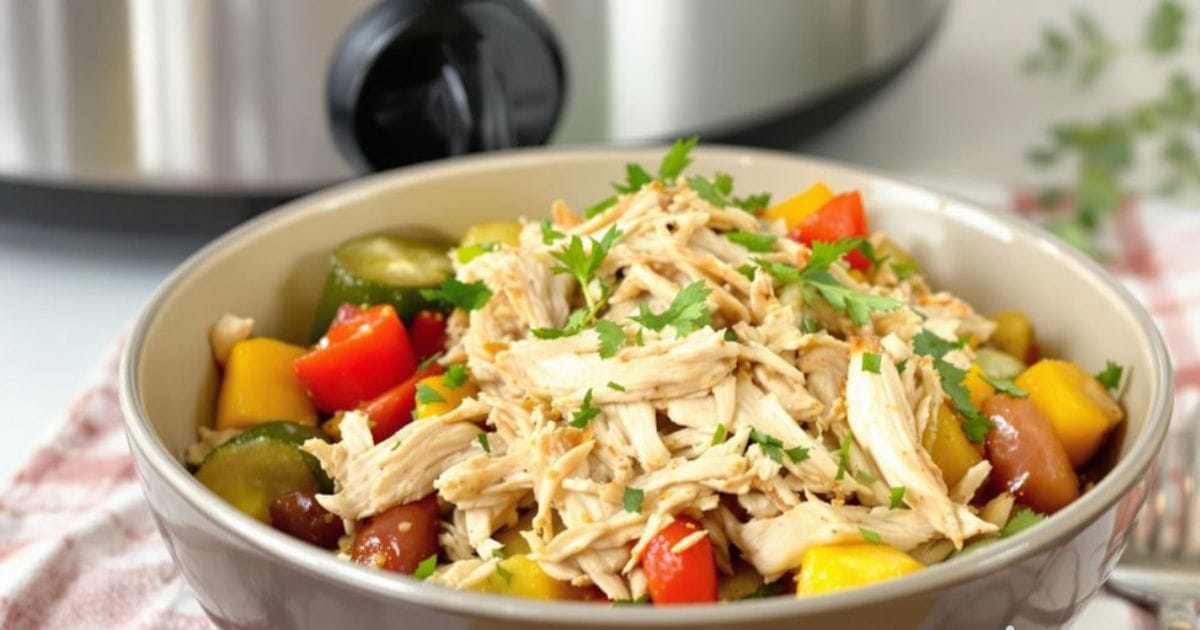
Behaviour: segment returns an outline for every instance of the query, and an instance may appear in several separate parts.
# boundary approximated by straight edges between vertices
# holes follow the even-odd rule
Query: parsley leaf
[[[555,229],[549,219],[542,219],[540,222],[540,227],[542,239],[544,245],[550,245],[556,240],[565,236],[563,233]]]
[[[1000,530],[998,534],[1000,538],[1005,538],[1016,534],[1041,522],[1046,517],[1029,508],[1023,507],[1018,510]]]
[[[469,311],[481,308],[490,300],[493,294],[481,280],[465,284],[453,277],[446,277],[437,288],[429,288],[421,289],[420,294],[426,299]]]
[[[793,448],[784,450],[784,452],[793,463],[797,464],[801,463],[809,458],[809,449],[797,446]]]
[[[724,340],[728,342],[737,342],[738,340],[737,334],[731,329],[726,328],[723,336]]]
[[[486,453],[491,453],[491,449],[488,436],[486,432],[481,432],[477,434],[477,440],[482,448]]]
[[[608,197],[584,209],[585,216],[589,219],[594,217],[615,204],[617,200],[616,197]]]
[[[939,359],[943,357],[951,351],[963,348],[966,341],[952,342],[948,341],[926,329],[920,329],[913,339],[913,348],[915,353]]]
[[[860,326],[868,325],[870,311],[888,311],[902,308],[906,303],[894,299],[858,291],[842,285],[829,272],[829,267],[848,252],[862,248],[867,241],[861,238],[850,238],[831,243],[815,241],[808,261],[802,269],[788,264],[757,260],[758,265],[773,276],[776,281],[784,285],[797,284],[804,288],[806,302],[811,301],[813,290],[836,309],[849,315],[853,322]]]
[[[719,445],[725,442],[727,438],[727,429],[724,424],[718,424],[716,429],[713,434],[710,444],[713,446]]]
[[[906,487],[902,486],[891,487],[891,491],[889,505],[889,509],[894,510],[904,506],[903,499],[906,492]]]
[[[1028,392],[1016,385],[1014,381],[1010,379],[994,378],[982,375],[984,380],[992,386],[995,390],[1016,398],[1024,398],[1029,396]]]
[[[896,364],[895,365],[897,372],[902,375],[906,368],[908,363],[908,359],[905,359]]]
[[[968,391],[963,384],[967,372],[940,358],[934,358],[933,365],[938,374],[944,391],[950,399],[954,407],[965,419],[962,425],[962,429],[969,440],[978,444],[984,443],[986,435],[991,428],[991,422],[979,412],[972,402]]]
[[[739,208],[752,214],[756,214],[770,205],[771,197],[770,193],[760,193],[743,197],[732,197],[730,200],[731,204]]]
[[[749,252],[767,252],[771,251],[778,237],[774,235],[741,231],[730,231],[724,235],[731,241],[746,248]]]
[[[814,318],[807,314],[803,316],[801,323],[801,328],[804,333],[809,334],[814,334],[822,330],[820,326]]]
[[[763,453],[773,461],[777,463],[782,463],[782,442],[776,437],[752,429],[749,438],[752,442],[758,444]]]
[[[636,192],[644,186],[652,181],[650,174],[641,166],[635,163],[626,163],[626,181],[623,183],[613,183],[612,186],[618,193],[627,194]]]
[[[455,254],[459,262],[463,264],[467,263],[485,253],[495,251],[500,245],[494,242],[483,242],[471,245],[459,247],[455,249]]]
[[[753,265],[748,263],[740,265],[736,269],[737,272],[753,282],[755,275],[757,268]]]
[[[563,328],[536,328],[531,330],[532,335],[540,339],[554,339],[572,336],[580,332],[586,328],[587,320],[591,309],[586,308],[577,309],[570,314],[566,323]]]
[[[726,207],[729,203],[717,188],[715,184],[701,175],[694,175],[686,179],[691,187],[697,194],[697,196],[718,208]]]
[[[879,354],[870,352],[864,352],[861,359],[862,369],[866,372],[877,374],[881,374],[881,357]]]
[[[586,427],[590,421],[600,414],[600,408],[592,406],[592,391],[589,387],[584,397],[581,407],[573,413],[572,418],[569,425],[575,428],[582,429]]]
[[[627,388],[617,383],[610,380],[607,384],[607,388],[620,392],[625,392]]]
[[[459,363],[450,366],[447,370],[443,377],[443,382],[448,389],[456,389],[464,384],[467,380],[469,376],[467,372],[465,364]]]
[[[869,543],[877,545],[883,544],[883,539],[877,532],[863,527],[859,527],[860,534]]]
[[[898,280],[903,281],[907,279],[917,272],[918,268],[916,261],[891,261],[891,267]]]
[[[426,383],[418,383],[416,387],[416,402],[419,404],[442,403],[446,402],[445,398],[435,389]]]
[[[626,486],[624,490],[623,497],[623,508],[626,512],[637,513],[641,513],[644,500],[644,490]]]
[[[1107,360],[1105,369],[1095,375],[1096,380],[1109,390],[1116,390],[1120,384],[1124,369],[1121,365],[1113,361]]]
[[[437,562],[438,558],[436,553],[426,558],[419,563],[412,575],[416,580],[423,580],[431,576],[434,572],[437,566]]]
[[[846,470],[848,465],[850,447],[851,443],[852,435],[848,432],[840,444],[839,451],[838,464],[835,476],[835,481],[840,481],[844,479]]]
[[[638,329],[635,336],[635,345],[640,347],[645,345],[643,334],[643,329]]]
[[[499,562],[496,566],[496,572],[499,577],[504,580],[506,584],[511,584],[513,576],[513,574],[503,566]]]
[[[624,331],[619,325],[608,320],[596,320],[595,329],[600,339],[599,356],[602,358],[610,358],[616,354],[626,343],[626,336]]]
[[[733,186],[733,179],[730,174],[723,172],[717,172],[714,176],[713,185],[720,194],[727,196],[732,192]]]
[[[664,183],[671,184],[691,163],[690,151],[699,143],[699,135],[684,139],[676,140],[668,152],[663,158],[658,169],[658,179]]]
[[[677,336],[684,336],[711,323],[712,313],[707,304],[707,298],[710,292],[704,281],[700,280],[688,285],[677,294],[668,308],[659,314],[653,314],[644,302],[639,308],[639,314],[631,318],[651,330],[659,331],[669,324],[675,328]]]

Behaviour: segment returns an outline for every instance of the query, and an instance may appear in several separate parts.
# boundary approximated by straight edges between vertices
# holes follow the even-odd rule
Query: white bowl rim
[[[1144,426],[1125,456],[1092,489],[1041,526],[973,552],[970,561],[948,561],[902,578],[833,594],[809,598],[779,597],[725,604],[674,607],[620,606],[571,602],[546,602],[454,590],[349,563],[322,549],[301,542],[237,511],[202,486],[172,455],[150,426],[136,384],[139,356],[145,335],[161,304],[209,256],[233,242],[298,221],[313,213],[332,210],[336,204],[371,191],[385,182],[391,187],[430,176],[469,176],[475,171],[554,161],[558,163],[602,157],[618,162],[657,159],[667,147],[542,147],[510,150],[437,161],[351,180],[292,201],[236,227],[194,253],[160,284],[138,315],[121,357],[119,393],[129,444],[180,498],[244,545],[260,549],[293,568],[322,579],[412,604],[487,618],[572,625],[578,622],[669,626],[727,624],[831,612],[940,590],[1015,564],[1083,528],[1125,495],[1149,468],[1167,433],[1173,401],[1173,375],[1166,347],[1153,320],[1131,293],[1095,262],[1041,228],[1010,213],[992,211],[859,167],[787,152],[710,144],[696,148],[693,154],[753,162],[754,158],[791,161],[799,168],[816,167],[954,204],[961,210],[998,221],[1022,237],[1035,240],[1062,264],[1072,265],[1100,283],[1133,318],[1150,345],[1152,361],[1152,397]]]

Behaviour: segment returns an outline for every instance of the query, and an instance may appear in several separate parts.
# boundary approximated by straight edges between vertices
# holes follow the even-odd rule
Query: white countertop
[[[1063,2],[973,0],[952,5],[939,33],[912,67],[871,101],[798,150],[870,166],[926,182],[978,181],[996,183],[1029,181],[1031,175],[1023,161],[1024,150],[1039,141],[1049,121],[1123,102],[1160,84],[1132,68],[1081,97],[1062,82],[1024,78],[1018,72],[1019,60],[1036,42],[1041,26],[1049,21],[1066,22],[1070,8]],[[131,320],[158,282],[179,262],[204,243],[207,237],[124,234],[14,219],[0,208],[0,312],[4,326],[0,341],[0,478],[6,477],[23,460],[45,426],[66,406],[87,372]],[[1137,33],[1145,6],[1109,0],[1089,4],[1115,35],[1124,29]]]

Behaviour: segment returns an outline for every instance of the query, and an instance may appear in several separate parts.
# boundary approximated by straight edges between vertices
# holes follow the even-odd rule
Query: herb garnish
[[[738,340],[737,334],[731,329],[726,328],[724,332],[723,337],[725,341],[730,342],[737,342]]]
[[[778,237],[774,235],[741,231],[730,231],[724,235],[731,241],[745,248],[751,252],[767,252],[771,251]]]
[[[773,461],[782,464],[782,441],[775,437],[752,429],[749,436],[751,442],[758,444],[763,453]]]
[[[619,325],[608,320],[601,319],[596,321],[595,328],[600,340],[599,354],[601,358],[610,358],[616,354],[621,348],[625,346],[627,339],[624,331]]]
[[[966,341],[950,342],[923,328],[913,339],[914,351],[918,354],[932,357],[935,370],[938,374],[943,390],[950,399],[955,410],[963,416],[962,430],[971,442],[982,444],[991,426],[991,422],[981,414],[972,402],[968,391],[963,384],[967,372],[950,363],[943,358],[950,351],[962,348]]]
[[[712,313],[707,304],[707,299],[710,291],[701,279],[688,285],[677,294],[668,308],[661,313],[653,314],[645,303],[640,305],[638,315],[631,318],[651,330],[659,331],[668,325],[674,326],[678,337],[686,336],[697,329],[709,325],[711,321]]]
[[[488,436],[486,432],[481,432],[477,434],[477,440],[485,452],[491,454],[491,449]]]
[[[607,384],[607,388],[620,392],[625,392],[627,388],[617,383],[610,380]]]
[[[540,227],[542,239],[544,245],[550,245],[556,240],[565,236],[563,233],[555,229],[549,219],[542,219],[540,222]]]
[[[808,459],[809,455],[809,449],[804,447],[797,446],[790,449],[786,449],[784,452],[793,463],[798,464]]]
[[[747,278],[748,280],[753,281],[757,270],[757,267],[748,263],[737,266],[736,271]]]
[[[424,370],[438,360],[444,355],[444,351],[438,351],[422,360],[417,366],[417,371],[419,372]]]
[[[843,480],[849,463],[849,456],[852,434],[847,433],[840,444],[839,451],[838,464],[834,480],[839,481]]]
[[[903,301],[858,291],[844,286],[829,273],[829,266],[852,250],[862,250],[865,239],[859,238],[841,239],[834,243],[814,242],[809,260],[802,269],[788,264],[757,260],[758,265],[773,276],[776,281],[784,285],[794,284],[800,286],[806,303],[811,304],[814,292],[818,294],[837,310],[848,314],[853,322],[860,326],[868,325],[870,311],[891,311],[905,306]]]
[[[421,289],[420,293],[425,299],[469,311],[481,308],[490,300],[493,294],[482,281],[467,283],[462,282],[453,277],[446,277],[438,287]]]
[[[445,398],[435,389],[427,383],[419,382],[416,387],[416,400],[417,404],[442,403],[446,402]]]
[[[641,513],[644,500],[644,490],[627,486],[624,490],[622,502],[623,508],[626,512],[637,513]]]
[[[861,535],[869,543],[877,545],[883,544],[883,539],[877,532],[860,526],[859,529]]]
[[[1115,390],[1119,387],[1124,370],[1123,366],[1113,361],[1107,360],[1105,369],[1095,375],[1096,380],[1109,390]]]
[[[1016,385],[1014,381],[1010,379],[996,378],[989,377],[985,374],[981,374],[984,380],[996,390],[1000,392],[1016,398],[1024,398],[1029,396],[1028,392]]]
[[[575,335],[595,323],[599,312],[606,304],[609,297],[609,287],[599,280],[600,294],[599,298],[594,297],[589,288],[608,252],[622,234],[613,226],[603,236],[599,241],[591,238],[591,250],[585,252],[582,239],[574,234],[567,246],[551,255],[562,264],[551,269],[555,274],[570,274],[579,284],[587,305],[574,311],[569,315],[567,323],[561,328],[538,328],[531,331],[534,336],[540,339],[553,339]]]
[[[464,384],[468,380],[468,375],[465,364],[460,363],[450,365],[443,377],[443,382],[448,389],[456,389]]]
[[[423,580],[431,576],[434,572],[437,566],[437,562],[438,558],[436,553],[426,558],[419,563],[412,575],[416,580]]]
[[[570,426],[578,429],[584,429],[601,411],[601,409],[591,405],[593,393],[590,387],[585,394],[580,408],[573,413],[571,421],[569,423]]]
[[[713,446],[719,445],[725,442],[727,438],[727,427],[723,424],[718,424],[713,434],[710,444]]]
[[[1022,506],[1016,513],[1012,515],[1007,523],[1000,530],[998,534],[1000,538],[1005,538],[1016,534],[1041,522],[1046,517],[1028,508]]]
[[[904,506],[903,500],[906,492],[906,487],[902,486],[891,487],[891,491],[889,505],[889,509],[894,510]]]
[[[618,198],[614,197],[608,197],[597,203],[585,208],[584,211],[586,218],[592,218],[604,211],[615,204]]]
[[[506,584],[511,584],[513,576],[513,574],[499,563],[497,563],[496,568],[496,572],[499,577],[504,580]]]
[[[499,244],[494,242],[484,242],[471,245],[459,247],[454,251],[460,264],[464,264],[469,262],[482,254],[494,251],[499,247]]]
[[[881,357],[879,354],[870,352],[863,352],[861,360],[862,369],[866,372],[877,374],[881,374]]]

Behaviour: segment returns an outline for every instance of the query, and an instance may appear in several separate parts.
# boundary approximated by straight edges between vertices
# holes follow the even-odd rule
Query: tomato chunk
[[[327,549],[337,549],[339,538],[345,534],[344,527],[342,519],[329,512],[315,500],[315,492],[299,490],[279,496],[269,506],[270,521],[273,527],[296,538]]]
[[[358,563],[404,574],[412,574],[421,561],[438,552],[438,505],[436,495],[431,494],[415,502],[395,506],[369,519],[356,533],[350,552],[351,559]]]
[[[653,604],[680,604],[712,602],[717,600],[717,575],[711,543],[707,537],[702,537],[688,548],[677,553],[671,550],[681,541],[703,529],[695,520],[685,516],[677,516],[675,520],[652,537],[643,554],[641,562],[647,577],[649,593]]]
[[[415,370],[416,360],[404,325],[391,305],[379,305],[351,315],[330,329],[313,350],[295,360],[292,365],[297,377],[305,385],[314,404],[323,411],[330,412],[354,408],[360,402],[376,396],[411,376]]]
[[[408,328],[409,337],[418,360],[423,360],[445,350],[445,342],[446,320],[442,312],[430,310],[424,310],[417,313],[414,317]]]
[[[433,363],[414,374],[408,379],[369,401],[365,401],[358,406],[358,410],[366,414],[370,420],[370,426],[374,442],[378,443],[389,437],[412,421],[416,403],[416,390],[418,382],[428,377],[442,374],[444,369],[440,364]]]
[[[811,247],[814,242],[833,242],[847,238],[868,236],[868,227],[864,208],[859,191],[852,191],[838,194],[818,210],[804,218],[797,229],[792,233],[792,238]],[[870,270],[870,261],[860,252],[856,250],[846,254],[846,261],[852,268],[864,271]]]

